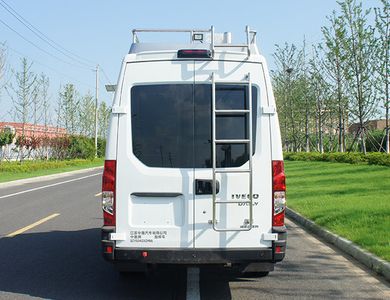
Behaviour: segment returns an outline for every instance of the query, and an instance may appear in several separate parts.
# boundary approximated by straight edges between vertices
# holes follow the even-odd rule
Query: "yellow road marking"
[[[55,213],[36,222],[20,229],[7,235],[6,237],[15,237],[15,236],[20,234],[33,228],[43,223],[60,215],[59,213]]]
[[[102,192],[95,194],[95,197],[98,197],[102,195]]]

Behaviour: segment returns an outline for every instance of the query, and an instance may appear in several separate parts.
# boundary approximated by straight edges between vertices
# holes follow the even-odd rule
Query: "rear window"
[[[133,153],[141,162],[150,167],[185,168],[212,168],[212,162],[212,129],[211,84],[165,84],[163,85],[145,85],[133,87],[131,91],[132,133]],[[216,109],[248,109],[248,87],[238,85],[216,85]],[[238,114],[229,115],[218,115],[216,119],[216,139],[248,139],[247,116]],[[217,146],[216,161],[217,167],[237,167],[242,165],[249,159],[248,152],[248,144],[226,144]],[[252,107],[257,108],[257,88],[252,86]],[[253,142],[255,146],[256,128],[256,115],[257,109],[253,109]]]

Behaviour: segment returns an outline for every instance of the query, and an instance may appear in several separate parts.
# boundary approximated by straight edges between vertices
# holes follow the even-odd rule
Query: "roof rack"
[[[190,43],[193,43],[197,41],[203,41],[203,33],[210,33],[210,51],[214,57],[215,48],[226,48],[230,47],[235,48],[246,48],[248,56],[250,56],[250,47],[252,44],[256,44],[256,36],[257,32],[253,30],[250,30],[249,26],[246,26],[245,30],[246,34],[246,44],[233,44],[228,42],[224,43],[218,43],[220,44],[215,43],[215,36],[214,25],[209,29],[132,29],[133,39],[133,43],[139,43],[139,39],[137,33],[142,32],[149,32],[180,33],[189,33],[190,37]]]

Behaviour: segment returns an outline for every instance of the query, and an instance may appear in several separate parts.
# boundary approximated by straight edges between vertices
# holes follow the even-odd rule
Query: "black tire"
[[[120,278],[125,279],[130,279],[128,278],[137,279],[144,278],[146,277],[147,267],[148,266],[134,263],[116,263],[115,267],[119,274]]]

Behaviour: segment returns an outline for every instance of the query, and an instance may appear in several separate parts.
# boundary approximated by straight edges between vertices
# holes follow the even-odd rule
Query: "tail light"
[[[284,222],[286,202],[286,187],[285,180],[284,165],[283,161],[272,161],[273,185],[273,211],[272,226],[284,226]]]
[[[116,160],[106,160],[104,166],[102,186],[102,205],[104,221],[104,226],[115,226],[115,197],[116,175]]]

